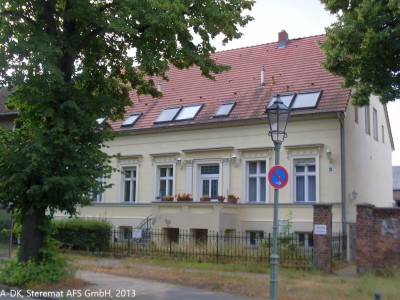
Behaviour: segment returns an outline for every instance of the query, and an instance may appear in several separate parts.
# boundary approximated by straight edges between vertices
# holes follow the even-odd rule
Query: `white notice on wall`
[[[142,230],[140,229],[133,229],[132,232],[132,238],[134,239],[138,239],[142,238]]]
[[[326,235],[327,233],[327,226],[322,224],[318,224],[314,225],[314,234],[319,235]]]

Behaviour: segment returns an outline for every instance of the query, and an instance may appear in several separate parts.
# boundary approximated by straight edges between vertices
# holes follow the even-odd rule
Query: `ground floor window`
[[[296,237],[297,235],[298,242],[300,246],[309,247],[313,247],[313,234],[310,232],[296,232]]]
[[[208,230],[206,229],[191,229],[192,233],[193,239],[196,245],[202,245],[207,244],[208,236]]]
[[[175,243],[179,243],[179,228],[164,228],[163,231],[166,237],[167,241],[168,242]]]
[[[253,246],[259,246],[261,245],[264,238],[264,232],[262,231],[246,231],[246,236],[248,245]]]
[[[123,240],[131,239],[132,237],[132,227],[126,226],[120,226],[119,229],[119,238]]]

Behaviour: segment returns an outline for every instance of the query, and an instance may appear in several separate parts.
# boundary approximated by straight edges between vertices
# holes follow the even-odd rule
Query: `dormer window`
[[[214,117],[224,117],[229,116],[231,112],[236,104],[236,102],[229,102],[221,104],[219,108],[215,114]]]
[[[203,105],[201,104],[196,105],[184,106],[180,111],[177,116],[175,120],[178,121],[183,120],[187,120],[194,119],[202,107]]]
[[[294,102],[291,108],[294,109],[311,108],[315,108],[321,96],[322,92],[323,91],[317,90],[319,91],[303,92],[297,94]]]
[[[140,117],[141,117],[142,113],[134,113],[130,115],[121,125],[121,127],[125,127],[132,126],[137,122]]]
[[[165,122],[169,122],[174,120],[177,114],[181,109],[181,107],[174,107],[172,108],[167,108],[162,111],[156,120],[155,123]]]

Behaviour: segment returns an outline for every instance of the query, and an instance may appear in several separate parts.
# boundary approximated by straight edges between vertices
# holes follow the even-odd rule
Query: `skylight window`
[[[219,108],[215,114],[214,117],[222,117],[229,116],[229,115],[233,109],[236,104],[236,102],[227,102],[229,103],[225,103],[221,104]]]
[[[290,107],[295,96],[295,94],[293,93],[289,94],[279,94],[281,101],[288,107]],[[277,97],[277,95],[274,95],[269,103],[268,107],[270,107],[275,101]]]
[[[313,108],[315,108],[321,96],[322,92],[323,91],[313,91],[309,92],[306,92],[298,93],[292,106],[292,109]]]
[[[142,113],[135,113],[131,115],[121,124],[121,127],[125,127],[132,126],[137,122],[140,117],[141,117]]]
[[[193,119],[198,113],[202,107],[202,105],[200,104],[198,105],[184,106],[180,112],[178,114],[175,120],[177,121],[180,120],[186,120]]]
[[[106,119],[107,118],[99,118],[97,119],[96,120],[99,125],[100,125],[104,123]]]
[[[177,114],[181,109],[181,107],[175,107],[173,108],[167,108],[162,111],[156,120],[155,123],[164,122],[169,122],[174,120]]]

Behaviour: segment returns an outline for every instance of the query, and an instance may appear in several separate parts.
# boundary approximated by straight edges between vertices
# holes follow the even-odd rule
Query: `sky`
[[[330,26],[337,18],[325,10],[319,0],[308,0],[304,1],[294,0],[257,0],[252,10],[248,13],[256,19],[240,30],[243,34],[241,39],[230,42],[226,46],[222,46],[220,40],[216,40],[214,44],[218,51],[239,48],[278,41],[278,32],[282,30],[288,31],[289,39],[306,37],[325,33],[325,28]],[[400,99],[388,104],[388,109],[391,129],[394,141],[395,150],[392,154],[392,165],[400,166]]]

